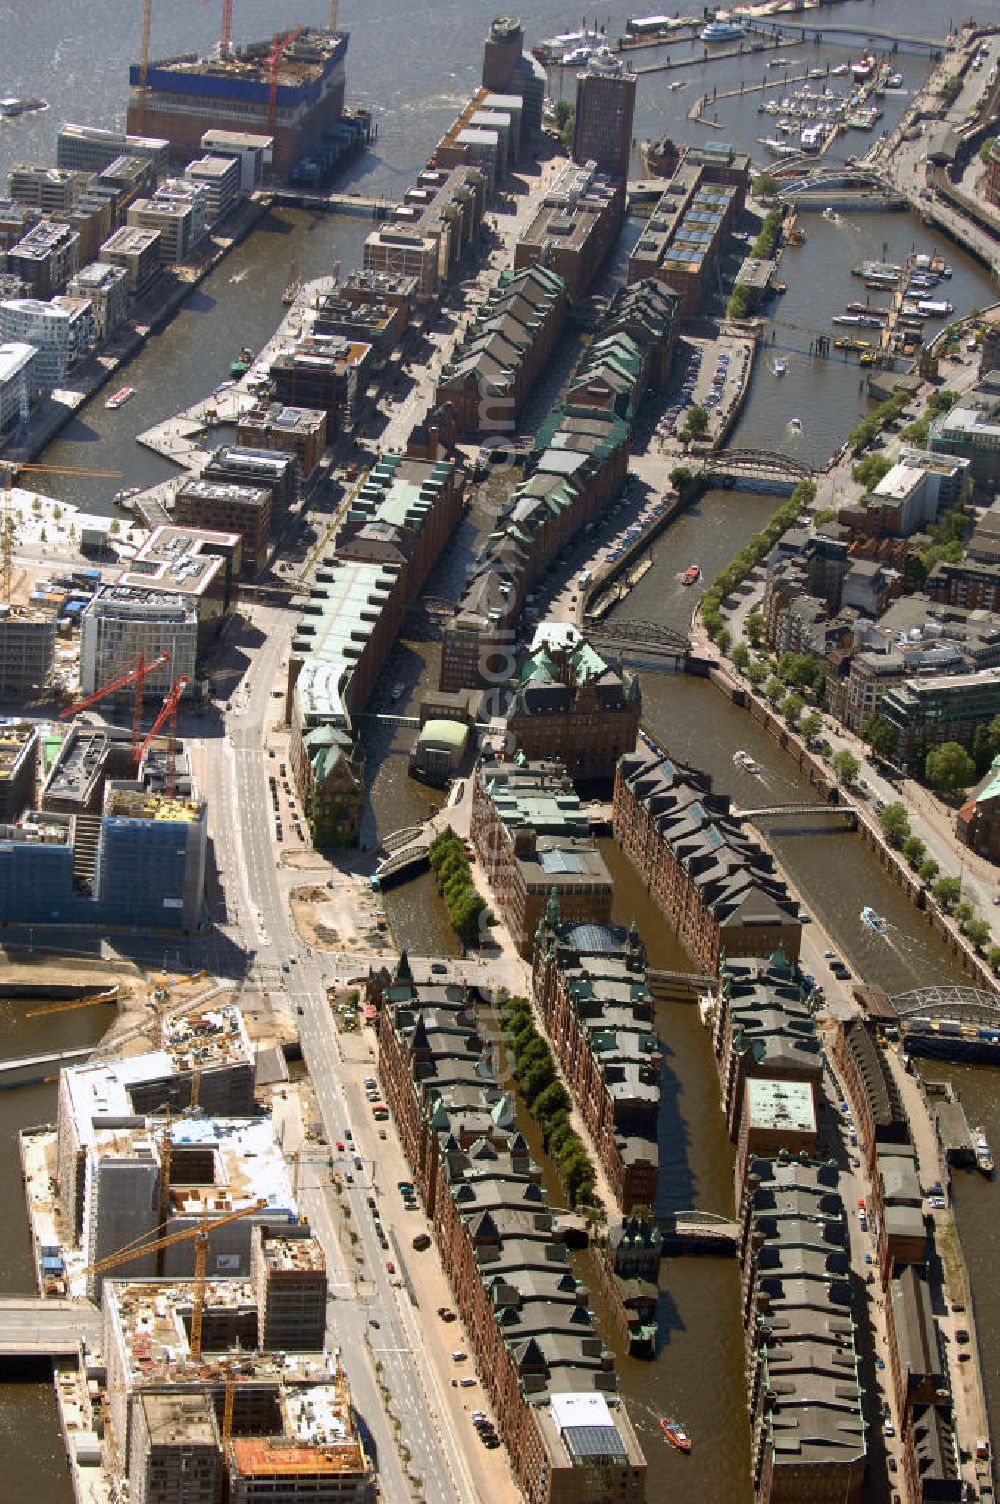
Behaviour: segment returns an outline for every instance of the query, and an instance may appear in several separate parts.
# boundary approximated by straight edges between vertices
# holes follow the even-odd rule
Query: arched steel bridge
[[[806,463],[793,456],[779,452],[751,449],[724,449],[709,457],[705,463],[705,474],[715,474],[756,476],[761,475],[796,481],[811,478],[814,472]]]
[[[848,169],[840,166],[816,169],[807,176],[790,180],[780,188],[777,197],[781,200],[793,199],[801,194],[826,189],[876,190],[882,192],[896,192],[886,176],[873,169],[862,167]]]
[[[621,644],[635,644],[652,647],[662,652],[682,656],[687,654],[690,645],[687,637],[659,623],[644,620],[615,619],[599,623],[588,629],[587,635],[590,641],[608,645]]]
[[[1000,1026],[1000,992],[952,985],[943,985],[916,989],[891,997],[891,1004],[902,1022],[919,1017],[952,1019],[961,1022]]]

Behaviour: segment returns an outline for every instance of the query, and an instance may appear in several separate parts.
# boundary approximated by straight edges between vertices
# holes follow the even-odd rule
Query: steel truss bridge
[[[814,196],[818,199],[826,195],[848,193],[856,195],[879,196],[891,204],[903,198],[899,191],[886,176],[873,169],[860,166],[853,169],[838,167],[819,168],[807,176],[787,181],[780,189],[777,196],[779,201],[795,203]]]
[[[761,482],[770,487],[790,490],[801,481],[811,479],[814,473],[811,467],[793,456],[777,452],[752,449],[725,449],[705,460],[704,478],[750,489],[753,482]]]
[[[644,620],[615,619],[599,623],[588,629],[587,634],[591,641],[611,647],[637,645],[652,648],[665,655],[683,658],[689,651],[690,645],[687,638],[674,630],[659,623]]]
[[[794,19],[783,13],[756,19],[754,26],[755,32],[768,36],[781,36],[787,39],[798,37],[804,42],[850,45],[855,41],[877,45],[877,50],[885,52],[887,43],[893,53],[903,52],[932,57],[943,53],[947,46],[946,40],[892,31],[860,22],[856,24],[830,23],[824,21],[805,21]]]
[[[952,1019],[959,1022],[1000,1027],[1000,993],[955,985],[945,985],[916,989],[891,997],[891,1004],[903,1024],[919,1017]]]

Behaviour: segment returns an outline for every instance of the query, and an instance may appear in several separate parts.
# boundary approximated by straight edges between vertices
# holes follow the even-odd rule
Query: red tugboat
[[[697,582],[701,575],[700,567],[696,564],[691,564],[684,572],[682,578],[682,584],[686,586],[692,586]]]
[[[659,1422],[661,1429],[668,1440],[676,1449],[684,1453],[689,1453],[692,1445],[690,1438],[677,1421],[668,1417],[661,1417]]]

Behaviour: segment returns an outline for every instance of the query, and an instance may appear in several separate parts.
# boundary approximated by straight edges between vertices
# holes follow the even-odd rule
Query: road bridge
[[[802,802],[748,809],[733,809],[732,813],[735,818],[751,821],[758,824],[789,819],[799,822],[792,827],[782,827],[782,834],[814,834],[828,832],[831,828],[852,829],[857,828],[858,812],[852,804],[826,804]]]
[[[919,36],[858,23],[820,23],[792,20],[783,13],[774,19],[758,19],[753,26],[754,31],[769,38],[794,37],[818,44],[824,42],[849,44],[855,42],[870,46],[880,51],[902,52],[934,59],[940,57],[947,48],[946,40]]]
[[[429,853],[430,835],[403,846],[386,857],[375,870],[374,877],[381,890],[423,872],[429,865]]]
[[[905,195],[884,175],[871,169],[832,167],[812,172],[807,176],[788,181],[780,188],[777,196],[780,203],[789,203],[800,212],[815,212],[824,208],[847,209],[905,208],[908,204]]]
[[[275,190],[274,201],[284,206],[304,209],[322,213],[340,213],[375,219],[387,218],[392,208],[392,201],[382,196],[374,196],[345,192],[324,193],[301,189],[288,188]]]
[[[1000,993],[981,989],[945,985],[914,989],[891,998],[890,1003],[903,1024],[917,1018],[944,1019],[996,1028],[1000,1027]]]
[[[613,649],[627,645],[640,645],[654,650],[663,656],[683,660],[690,650],[689,640],[676,631],[657,622],[615,618],[587,628],[588,639],[596,645],[603,645]]]
[[[695,1001],[707,992],[714,992],[718,980],[710,974],[647,968],[646,975],[653,997],[659,999],[684,998],[690,1001]]]
[[[48,1066],[64,1064],[87,1058],[94,1053],[96,1045],[61,1050],[25,1057],[17,1057],[0,1062],[0,1075],[14,1074],[24,1070],[29,1071]],[[32,1079],[42,1079],[39,1075]]]
[[[702,1253],[735,1255],[739,1244],[740,1228],[737,1222],[714,1213],[693,1209],[657,1215],[655,1220],[663,1236],[662,1253],[687,1254]]]
[[[16,1296],[0,1297],[0,1358],[55,1358],[76,1356],[82,1340],[91,1348],[99,1343],[101,1331],[101,1317],[99,1309],[88,1300]]]
[[[814,472],[811,467],[795,457],[778,452],[752,449],[724,449],[706,459],[703,472],[705,480],[717,485],[748,490],[763,490],[789,494],[800,481],[811,479]]]

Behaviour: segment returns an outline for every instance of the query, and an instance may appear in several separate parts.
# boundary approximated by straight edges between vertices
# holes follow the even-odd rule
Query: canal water
[[[281,316],[280,294],[289,280],[358,265],[368,221],[276,212],[194,292],[178,318],[128,368],[137,397],[115,415],[97,398],[47,451],[48,463],[118,470],[123,478],[107,483],[51,476],[52,494],[107,513],[114,488],[161,480],[174,471],[135,444],[135,434],[210,392],[243,344],[260,347]],[[654,1367],[621,1358],[622,1387],[651,1464],[648,1497],[656,1504],[678,1497],[749,1500],[748,1454],[735,1262],[689,1259],[664,1261],[660,1310],[664,1347]],[[733,443],[784,450],[821,464],[867,407],[855,362],[809,358],[809,341],[860,291],[849,267],[867,256],[898,259],[912,248],[932,249],[908,215],[876,214],[841,220],[805,219],[806,245],[785,253],[781,276],[788,286],[768,328],[791,370],[782,381],[759,364]],[[495,8],[491,0],[446,0],[433,17],[392,0],[342,16],[351,33],[348,99],[375,110],[378,143],[347,175],[353,187],[400,193],[478,80],[483,36]],[[18,3],[5,32],[5,91],[48,95],[53,109],[0,130],[0,171],[18,160],[54,161],[54,133],[63,119],[122,125],[127,65],[138,49],[139,9],[123,28],[119,0],[36,0],[30,9]],[[820,914],[857,974],[893,992],[932,981],[959,980],[954,967],[854,835],[778,839],[777,848],[808,908]],[[665,1046],[662,1204],[727,1212],[732,1205],[732,1153],[722,1123],[710,1046],[693,1008],[662,1007],[656,1021]],[[761,786],[733,768],[732,750],[743,745],[761,762],[769,798],[808,798],[808,790],[771,740],[702,680],[643,673],[644,717],[652,732],[679,757],[704,767],[743,803]],[[620,612],[683,627],[693,602],[675,576],[694,559],[709,576],[758,528],[773,506],[769,499],[728,491],[708,494],[655,544],[654,565]],[[669,134],[679,142],[728,140],[744,151],[772,131],[757,94],[713,103],[719,129],[688,122],[695,95],[755,81],[757,63],[743,58],[650,75],[639,82],[635,138]],[[64,1504],[69,1494],[48,1386],[0,1386],[0,1446],[14,1494],[31,1491],[41,1504]],[[957,1193],[960,1227],[973,1279],[986,1376],[994,1398],[1000,1391],[1000,1295],[991,1276],[997,1250],[995,1187],[963,1175]],[[367,731],[375,825],[380,835],[425,815],[438,796],[405,778],[406,738]],[[389,908],[398,938],[420,950],[451,951],[452,939],[430,875],[391,894]],[[84,1041],[99,1024],[94,1010],[27,1023],[16,1004],[7,1020],[0,1012],[0,1048],[9,1055]],[[604,843],[615,878],[616,918],[639,920],[655,965],[684,965],[675,941],[618,853]],[[14,1137],[18,1126],[54,1117],[54,1087],[0,1094],[0,1130],[9,1145],[0,1172],[8,1206],[21,1205]],[[208,45],[217,31],[218,6],[154,13],[153,55]],[[970,1115],[1000,1145],[1000,1098],[990,1072],[966,1071],[958,1082]],[[879,0],[877,23],[912,33],[939,34],[945,21],[930,0]],[[952,246],[944,249],[955,271],[946,293],[960,313],[993,300],[986,275]],[[31,1288],[25,1220],[17,1215],[0,1238],[7,1290]],[[386,682],[435,683],[438,644],[402,644]],[[236,17],[237,40],[268,35],[290,19],[264,0],[241,0]],[[567,4],[538,0],[529,21],[529,41],[579,25],[580,13]],[[688,1460],[669,1453],[656,1427],[657,1416],[670,1411],[693,1429],[696,1449]],[[888,943],[877,943],[860,925],[856,912],[866,900],[890,919]],[[802,45],[792,55],[825,67],[849,59],[853,50]],[[854,0],[823,12],[833,24],[875,18],[875,6]],[[834,146],[831,161],[864,151],[870,137],[852,132]],[[906,90],[921,84],[927,63],[900,55]],[[322,24],[329,10],[323,0],[307,0],[294,19]],[[461,580],[469,534],[442,568]],[[883,126],[891,126],[906,98],[887,98]],[[471,537],[489,525],[488,505],[470,518]],[[625,8],[609,13],[612,33],[623,29]]]

